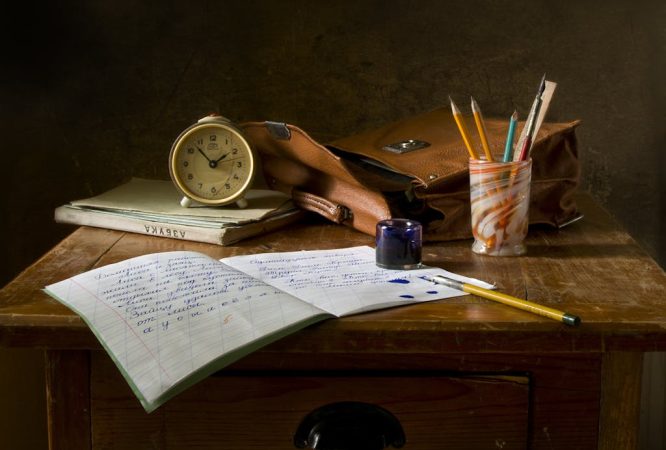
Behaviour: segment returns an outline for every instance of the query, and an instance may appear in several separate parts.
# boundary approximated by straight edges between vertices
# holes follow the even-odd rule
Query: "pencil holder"
[[[524,241],[527,234],[529,221],[529,208],[531,173],[531,159],[524,161],[500,162],[470,159],[469,164],[471,215],[471,226],[474,239],[472,251],[478,254],[497,256],[515,256],[524,254],[527,250]]]
[[[376,263],[380,268],[405,270],[408,269],[415,269],[421,267],[422,245],[422,226],[419,222],[407,219],[401,219],[389,219],[378,222],[376,226]]]

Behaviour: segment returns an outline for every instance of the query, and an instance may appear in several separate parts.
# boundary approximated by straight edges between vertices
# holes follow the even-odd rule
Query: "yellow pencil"
[[[451,98],[449,97],[451,105],[453,116],[457,125],[466,147],[472,159],[479,159],[477,154],[473,147],[461,113]]]
[[[429,279],[435,283],[472,294],[529,312],[556,320],[572,326],[578,326],[582,320],[579,317],[562,311],[508,295],[497,292],[459,281],[439,275],[435,275]]]
[[[474,118],[481,141],[484,152],[486,156],[487,161],[491,162],[494,161],[490,150],[487,138],[487,134],[481,111],[477,103],[473,97],[471,97],[471,106]]]

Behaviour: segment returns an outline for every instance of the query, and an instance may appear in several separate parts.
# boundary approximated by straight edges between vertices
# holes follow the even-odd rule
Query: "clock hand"
[[[229,153],[222,155],[221,157],[215,160],[216,163],[221,161],[223,159],[227,157]]]
[[[207,155],[198,147],[196,147],[199,153],[201,153],[208,162],[210,163],[212,162],[211,159],[209,159]]]

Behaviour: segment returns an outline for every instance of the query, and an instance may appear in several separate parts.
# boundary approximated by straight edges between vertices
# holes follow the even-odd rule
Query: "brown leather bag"
[[[432,241],[471,238],[468,166],[468,155],[449,108],[440,108],[430,112],[322,145],[296,126],[273,122],[249,122],[241,125],[248,139],[260,156],[266,181],[271,188],[291,194],[296,204],[304,209],[316,212],[335,222],[351,226],[373,236],[378,220],[394,217],[402,217],[420,221],[424,226],[424,239]],[[530,212],[530,224],[542,223],[560,227],[580,217],[573,196],[579,182],[580,171],[575,130],[579,121],[567,123],[543,123],[535,140],[531,155],[533,159]],[[499,159],[502,155],[509,121],[485,119],[491,152]],[[520,122],[516,131],[518,135],[524,123]],[[476,147],[481,148],[477,138]]]

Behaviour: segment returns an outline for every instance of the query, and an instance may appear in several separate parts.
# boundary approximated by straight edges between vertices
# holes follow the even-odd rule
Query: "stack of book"
[[[133,178],[131,181],[95,197],[77,200],[55,209],[55,222],[97,227],[163,237],[224,245],[228,245],[290,224],[302,218],[305,213],[294,205],[289,196],[277,191],[252,189],[246,192],[247,208],[241,209],[235,206],[219,207],[198,206],[187,208],[180,206],[181,196],[170,181],[152,180]]]

